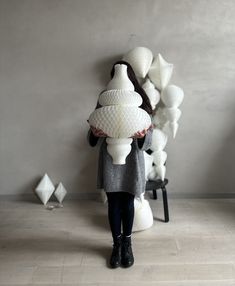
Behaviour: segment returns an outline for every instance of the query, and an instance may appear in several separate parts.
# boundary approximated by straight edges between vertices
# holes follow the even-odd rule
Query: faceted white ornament
[[[156,90],[154,86],[148,78],[145,83],[142,86],[146,93],[149,99],[153,110],[157,107],[156,106],[160,100],[160,94],[158,90],[157,89]]]
[[[168,84],[172,75],[173,69],[173,64],[167,63],[159,53],[158,55],[153,62],[148,73],[148,75],[151,80],[158,89],[161,90],[165,88]]]
[[[152,63],[153,57],[152,51],[145,47],[136,47],[128,52],[125,56],[124,54],[123,60],[129,63],[132,67],[134,71],[136,76],[141,78],[145,78],[147,74]]]
[[[148,201],[145,199],[143,194],[142,193],[140,198],[135,198],[134,203],[135,215],[134,213],[133,232],[139,231],[142,231],[149,228],[153,225],[153,214],[150,206]]]
[[[51,180],[47,174],[45,174],[39,183],[35,190],[36,193],[44,205],[46,205],[46,204],[50,198],[53,193],[55,189],[55,188]]]
[[[65,188],[61,182],[60,182],[55,191],[54,194],[59,202],[62,203],[63,200],[67,193],[66,189]]]

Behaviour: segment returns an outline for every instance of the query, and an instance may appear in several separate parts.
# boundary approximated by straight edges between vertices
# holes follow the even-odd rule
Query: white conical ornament
[[[179,87],[175,85],[169,85],[165,88],[164,88],[161,94],[161,98],[163,102],[166,106],[166,107],[171,108],[175,108],[179,107],[182,102],[184,97],[184,93],[182,89]]]
[[[48,201],[53,193],[55,189],[55,188],[51,180],[47,174],[47,172],[42,178],[36,188],[35,191],[38,196],[44,205],[46,205]]]
[[[157,173],[161,179],[162,180],[166,179],[165,178],[166,168],[164,165],[166,161],[167,157],[167,153],[164,151],[155,151],[151,154],[153,157],[153,161],[155,165],[155,168]]]
[[[152,142],[150,148],[153,151],[160,151],[164,149],[166,145],[168,139],[166,134],[161,130],[156,128],[156,129],[153,130],[152,137]]]
[[[143,194],[141,194],[140,198],[135,198],[134,203],[135,214],[134,215],[133,227],[132,231],[134,232],[138,231],[142,231],[149,228],[153,225],[153,215],[149,202],[145,199],[144,198]]]
[[[97,109],[89,116],[89,124],[94,127],[103,131],[109,138],[106,139],[108,153],[112,156],[114,164],[125,164],[126,156],[131,152],[131,144],[133,140],[131,137],[137,132],[149,128],[151,125],[151,119],[148,113],[144,110],[138,107],[142,104],[142,99],[140,95],[134,91],[134,87],[127,74],[127,66],[123,64],[116,64],[114,77],[107,86],[112,90],[108,90],[101,94],[99,101],[103,106],[103,107]]]
[[[136,47],[128,52],[125,56],[124,54],[123,60],[129,63],[132,67],[134,71],[136,76],[141,78],[145,78],[147,74],[152,63],[153,57],[152,51],[145,47]]]
[[[155,86],[151,82],[148,78],[142,86],[146,93],[149,99],[153,110],[157,107],[156,106],[160,100],[160,95],[159,91],[155,89]]]
[[[67,193],[66,189],[65,188],[61,182],[60,182],[57,187],[54,193],[55,196],[60,203],[62,203],[63,200]]]
[[[173,137],[174,139],[175,137],[178,129],[178,125],[179,126],[177,122],[179,119],[181,115],[181,111],[177,108],[164,108],[164,111],[167,118],[169,122],[168,123],[169,128]]]
[[[151,80],[158,89],[161,90],[165,88],[168,84],[172,75],[173,69],[173,64],[166,62],[161,55],[162,54],[158,54],[158,55],[154,60],[152,64],[148,73],[148,75]]]
[[[144,151],[145,168],[145,178],[147,182],[148,178],[148,177],[150,173],[152,170],[153,161],[153,157],[146,152]]]

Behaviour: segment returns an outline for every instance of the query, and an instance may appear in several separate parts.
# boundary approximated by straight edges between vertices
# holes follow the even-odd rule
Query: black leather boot
[[[122,238],[121,255],[121,265],[126,268],[132,266],[134,263],[134,258],[132,250],[131,241],[131,237],[127,237],[123,236]]]
[[[114,239],[113,246],[113,248],[112,253],[110,259],[110,264],[111,268],[116,268],[120,266],[121,258],[121,246],[122,238],[121,236]]]

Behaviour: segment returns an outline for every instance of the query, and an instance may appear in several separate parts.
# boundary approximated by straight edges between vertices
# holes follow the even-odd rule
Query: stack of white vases
[[[163,150],[165,147],[169,136],[175,138],[178,128],[178,121],[181,115],[181,112],[178,107],[183,101],[184,94],[182,89],[175,85],[169,85],[170,80],[173,72],[173,64],[166,62],[160,53],[154,58],[153,54],[148,48],[142,47],[136,47],[128,52],[123,58],[125,60],[132,66],[138,79],[149,98],[152,108],[154,112],[152,120],[154,125],[151,150],[154,152],[150,155],[145,152],[145,164],[146,180],[155,180],[159,178],[164,181],[166,170],[165,164],[167,157],[167,153]],[[142,230],[146,229],[152,225],[152,218],[148,210],[149,206],[143,203],[146,200],[142,200],[142,212],[139,214],[140,203],[136,197],[135,205],[139,206],[135,211],[134,230]],[[143,208],[147,209],[143,212]]]
[[[115,71],[113,79],[109,83],[106,91],[101,94],[99,98],[99,102],[102,107],[95,110],[90,116],[88,121],[92,127],[100,130],[108,136],[106,139],[108,152],[111,156],[113,160],[113,164],[125,164],[127,155],[131,152],[131,144],[133,140],[131,137],[137,132],[149,128],[151,124],[151,119],[148,113],[139,107],[142,103],[142,98],[138,93],[134,91],[134,87],[127,74],[127,66],[123,64],[117,64],[115,67]]]

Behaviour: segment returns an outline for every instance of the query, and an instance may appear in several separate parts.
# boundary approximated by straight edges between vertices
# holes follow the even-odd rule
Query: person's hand
[[[91,129],[94,135],[98,137],[107,137],[107,134],[102,131],[101,129],[93,127],[94,126],[90,126]]]
[[[149,130],[153,128],[153,124],[152,124],[147,128],[146,128],[141,131],[136,132],[133,136],[130,137],[132,138],[142,138],[146,135]]]

